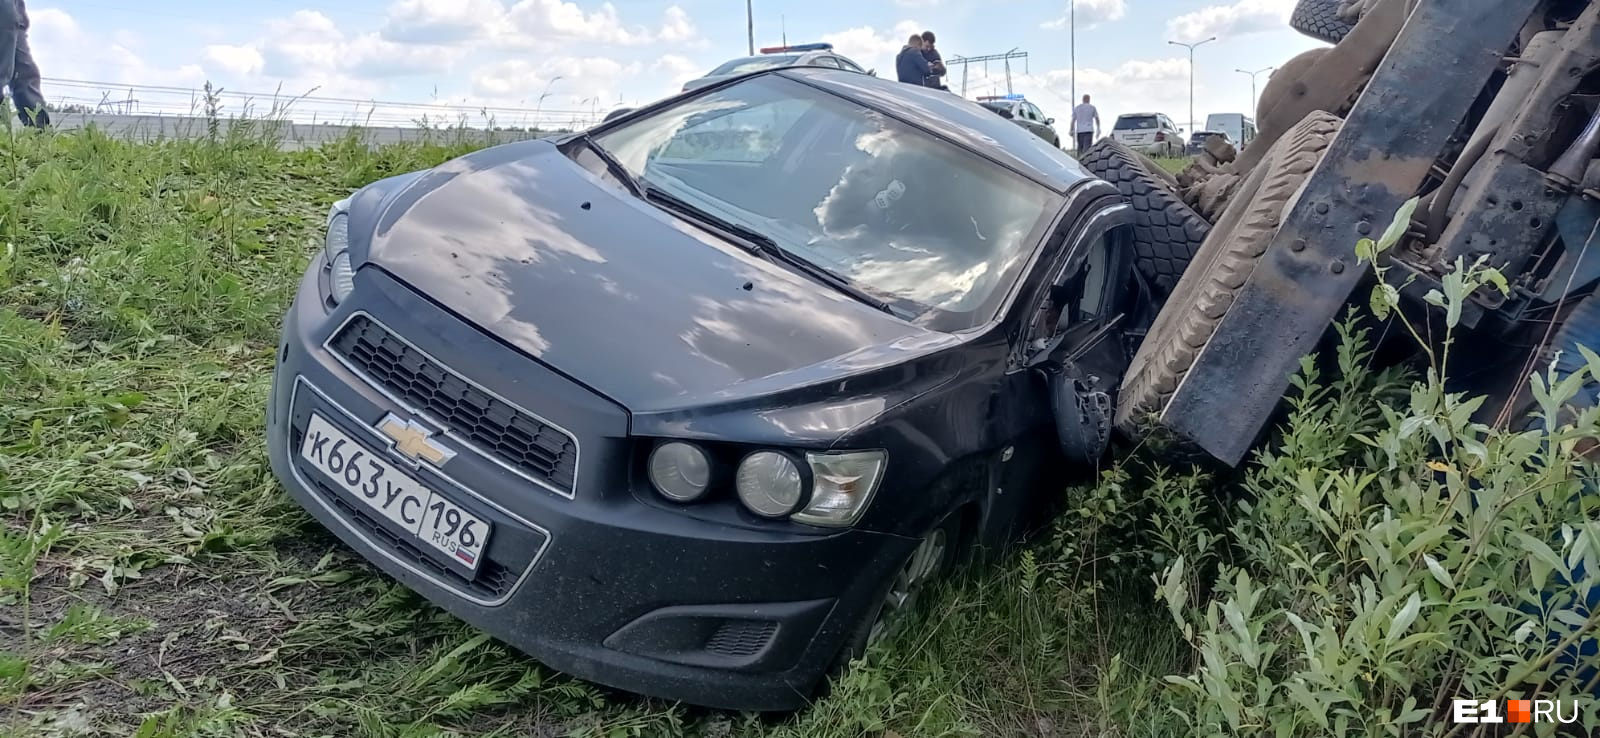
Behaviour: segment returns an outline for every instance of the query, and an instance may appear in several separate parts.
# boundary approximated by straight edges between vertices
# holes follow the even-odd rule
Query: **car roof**
[[[1056,191],[1063,192],[1084,181],[1095,179],[1073,157],[1024,128],[991,112],[975,102],[945,91],[837,69],[793,66],[753,73],[748,76],[779,75],[811,86],[926,129],[939,136],[1014,169]]]
[[[1153,117],[1165,115],[1164,113],[1152,112],[1139,112],[1137,113],[1126,113],[1119,116],[1119,118],[1140,117]]]

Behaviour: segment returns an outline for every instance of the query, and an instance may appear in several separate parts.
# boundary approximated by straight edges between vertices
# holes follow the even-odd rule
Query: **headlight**
[[[782,518],[801,510],[809,500],[811,483],[809,468],[804,469],[788,455],[773,451],[757,451],[745,457],[738,466],[735,481],[737,495],[743,504],[755,514],[769,518]]]
[[[331,207],[325,236],[324,257],[330,268],[329,279],[330,297],[336,305],[347,298],[353,289],[354,272],[349,251],[348,200],[341,200]]]
[[[886,458],[883,451],[809,453],[807,458],[814,480],[809,502],[804,509],[792,516],[794,521],[819,526],[846,527],[854,524],[865,511],[883,476]]]
[[[701,498],[710,488],[712,472],[712,463],[706,452],[698,446],[680,441],[672,441],[657,446],[650,455],[648,462],[648,474],[651,482],[660,494],[672,501],[680,503],[689,503]]]

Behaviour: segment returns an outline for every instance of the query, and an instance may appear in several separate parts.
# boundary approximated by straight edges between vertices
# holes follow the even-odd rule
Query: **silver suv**
[[[1133,113],[1119,116],[1112,129],[1111,138],[1127,147],[1151,156],[1177,158],[1183,155],[1185,144],[1182,137],[1183,131],[1167,115],[1160,113]]]

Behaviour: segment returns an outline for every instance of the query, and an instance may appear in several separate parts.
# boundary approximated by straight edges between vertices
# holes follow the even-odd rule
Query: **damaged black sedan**
[[[574,135],[488,148],[434,168],[372,183],[330,209],[325,247],[308,268],[285,321],[267,419],[272,469],[298,502],[359,554],[433,602],[556,669],[600,683],[661,698],[727,709],[788,710],[804,705],[822,678],[860,653],[928,579],[944,571],[961,552],[1003,542],[1030,518],[1030,503],[1055,491],[1038,480],[1104,453],[1114,388],[1150,302],[1128,245],[1131,214],[1116,190],[1025,130],[951,94],[842,71],[790,68],[737,77],[639,109]]]

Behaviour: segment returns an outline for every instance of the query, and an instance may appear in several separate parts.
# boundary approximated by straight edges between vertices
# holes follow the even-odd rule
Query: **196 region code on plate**
[[[362,444],[354,440],[317,414],[312,413],[300,451],[302,458],[384,519],[389,520],[446,557],[476,572],[491,531],[491,524],[474,516],[445,497],[431,491]]]

